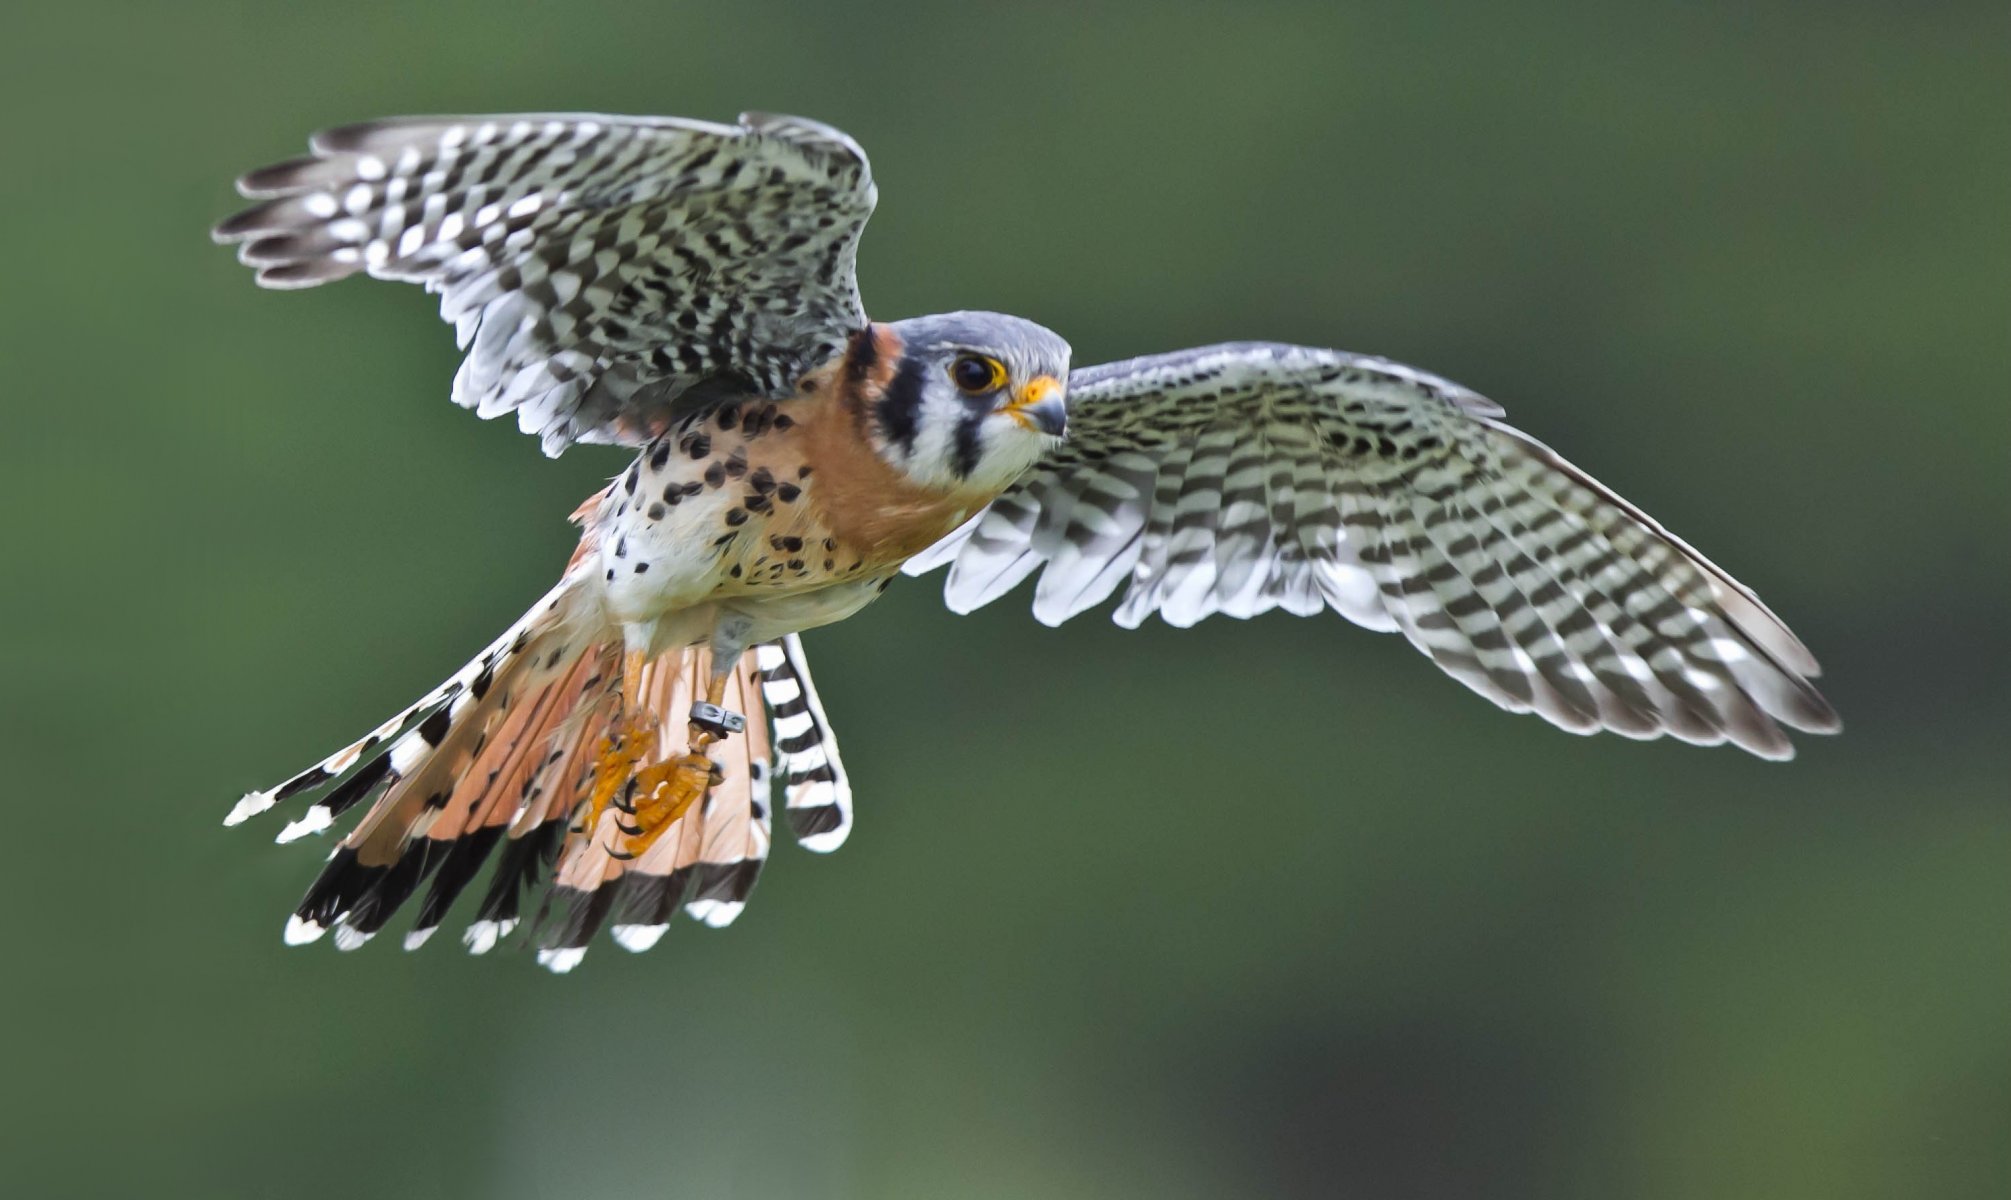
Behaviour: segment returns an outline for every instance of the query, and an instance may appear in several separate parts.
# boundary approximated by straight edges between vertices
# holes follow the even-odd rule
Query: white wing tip
[[[266,811],[273,807],[276,802],[276,795],[270,791],[253,791],[247,793],[237,802],[223,821],[223,826],[230,827],[240,824],[251,817]]]
[[[438,926],[421,929],[416,929],[407,933],[402,941],[403,949],[407,951],[414,951],[420,949],[437,930]]]
[[[309,944],[321,938],[326,932],[326,928],[317,923],[297,915],[289,917],[283,936],[285,944],[292,946]]]
[[[1038,623],[1050,628],[1058,628],[1081,609],[1070,610],[1060,605],[1044,605],[1037,602],[1032,608],[1032,614]]]

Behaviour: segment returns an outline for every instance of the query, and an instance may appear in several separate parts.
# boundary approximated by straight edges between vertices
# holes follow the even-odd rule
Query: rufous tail
[[[679,909],[710,926],[726,926],[740,913],[767,857],[771,828],[770,780],[779,774],[792,830],[807,849],[833,850],[849,830],[851,801],[841,762],[794,636],[749,649],[730,673],[726,706],[748,716],[747,727],[710,747],[720,781],[639,855],[624,859],[613,808],[584,828],[598,750],[623,714],[620,645],[582,632],[569,586],[562,584],[453,677],[367,735],[274,788],[244,796],[224,822],[232,826],[283,802],[319,796],[278,835],[282,842],[329,829],[350,810],[368,803],[287,923],[286,942],[299,945],[329,934],[342,950],[364,945],[424,887],[406,949],[424,944],[493,856],[496,860],[462,941],[476,954],[491,950],[532,913],[539,962],[557,971],[570,970],[604,923],[623,947],[638,952],[655,944]],[[639,771],[682,751],[687,715],[711,668],[709,651],[697,647],[669,652],[647,665],[635,700],[663,732],[657,746],[633,765]]]

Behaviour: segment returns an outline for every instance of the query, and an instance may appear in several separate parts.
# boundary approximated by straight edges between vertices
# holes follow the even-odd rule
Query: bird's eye
[[[957,357],[950,366],[950,375],[957,388],[968,394],[979,394],[995,390],[1004,383],[1006,374],[1004,367],[996,360],[988,357],[968,354]]]

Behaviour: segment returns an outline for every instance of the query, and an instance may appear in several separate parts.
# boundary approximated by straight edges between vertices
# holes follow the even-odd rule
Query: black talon
[[[633,805],[633,798],[636,788],[636,779],[630,778],[616,796],[610,798],[609,805],[617,810],[633,815],[636,811]]]

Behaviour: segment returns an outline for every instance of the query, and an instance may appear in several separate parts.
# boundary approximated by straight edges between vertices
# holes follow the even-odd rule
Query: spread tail
[[[604,812],[597,830],[583,829],[587,797],[602,742],[621,713],[621,645],[583,632],[572,616],[572,593],[564,582],[454,676],[376,729],[273,789],[247,794],[225,819],[232,826],[287,801],[320,796],[278,835],[282,843],[326,830],[367,799],[365,813],[340,841],[285,927],[288,944],[310,943],[331,932],[338,949],[355,949],[375,936],[411,897],[425,889],[404,946],[414,950],[428,940],[492,856],[497,858],[463,940],[472,953],[484,953],[512,934],[531,911],[539,962],[559,972],[572,968],[609,917],[615,941],[633,952],[655,945],[678,909],[714,928],[730,923],[746,903],[769,849],[771,776],[780,776],[792,830],[806,849],[833,850],[849,829],[851,795],[796,637],[748,649],[732,673],[726,705],[749,715],[748,727],[711,746],[721,781],[639,856],[626,860],[613,853],[615,812]],[[639,698],[668,734],[683,729],[694,692],[710,672],[709,651],[700,647],[670,651],[646,666]],[[679,749],[671,736],[637,770]]]

